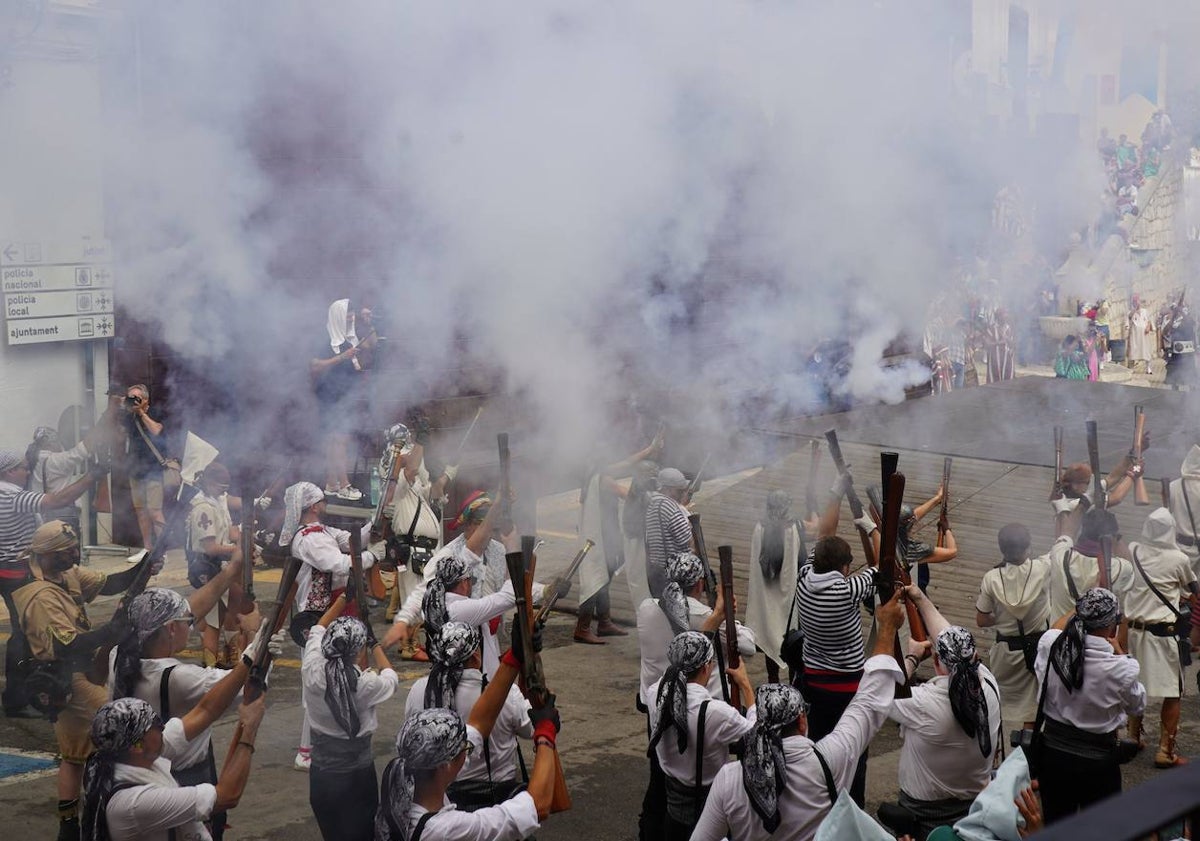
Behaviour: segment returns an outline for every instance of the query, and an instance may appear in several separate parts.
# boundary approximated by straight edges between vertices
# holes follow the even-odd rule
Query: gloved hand
[[[366,635],[367,640],[366,645],[368,651],[380,644],[376,636],[372,625],[369,621],[365,621]]]
[[[519,666],[524,664],[525,660],[521,637],[517,630],[517,617],[514,618],[510,628],[512,644],[508,653],[514,661],[513,665]],[[537,623],[534,627],[532,637],[532,646],[534,653],[541,653],[543,645],[542,623]]]
[[[550,582],[552,586],[546,589],[551,589],[556,593],[558,598],[563,598],[567,596],[571,590],[572,584],[571,579],[564,576],[558,576]]]
[[[268,639],[268,650],[273,657],[278,657],[283,655],[283,647],[287,639],[287,632],[283,630],[279,630]]]
[[[255,499],[254,504],[258,510],[267,510],[271,505],[273,500],[270,496],[264,495]]]
[[[458,465],[449,465],[449,464],[444,467],[443,473],[449,482],[453,482],[457,477],[459,469]]]
[[[1064,497],[1050,501],[1055,513],[1056,514],[1067,514],[1074,510],[1079,505],[1079,500]]]
[[[542,704],[532,708],[529,713],[530,720],[533,725],[535,740],[540,737],[548,739],[552,744],[556,742],[556,738],[561,729],[561,718],[555,704],[556,696],[547,692]]]
[[[875,522],[868,514],[864,513],[862,517],[854,519],[853,524],[863,533],[869,535],[878,528]]]

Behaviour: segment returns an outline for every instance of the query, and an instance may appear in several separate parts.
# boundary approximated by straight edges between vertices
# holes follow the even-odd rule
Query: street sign
[[[112,338],[115,331],[114,309],[115,305],[114,282],[110,267],[111,249],[107,240],[84,239],[74,242],[0,241],[0,289],[4,297],[4,312],[9,345]]]

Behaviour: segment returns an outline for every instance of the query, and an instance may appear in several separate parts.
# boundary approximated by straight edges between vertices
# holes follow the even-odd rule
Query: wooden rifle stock
[[[817,477],[817,470],[820,458],[820,446],[819,441],[814,439],[810,444],[810,464],[805,499],[807,509],[806,513],[809,518],[820,515],[817,499],[816,485]]]
[[[1054,435],[1055,456],[1054,477],[1050,494],[1048,500],[1053,501],[1062,497],[1063,493],[1062,483],[1063,461],[1063,426],[1056,425],[1053,429]]]
[[[511,455],[509,447],[509,433],[499,433],[497,437],[499,464],[499,499],[496,503],[500,506],[499,517],[496,524],[501,534],[509,534],[513,528],[513,522],[511,504]]]
[[[1162,506],[1169,509],[1171,500],[1171,480],[1167,478],[1163,478],[1159,480],[1161,486],[1160,490]]]
[[[585,558],[595,544],[591,539],[586,539],[583,547],[579,550],[569,566],[564,576],[567,580],[571,580],[577,572]],[[557,589],[545,597],[544,602],[534,619],[535,624],[539,624],[545,621],[559,597]]]
[[[1100,470],[1100,465],[1097,422],[1093,420],[1086,421],[1087,443],[1089,454],[1089,462],[1093,476],[1093,505],[1103,509],[1107,509],[1107,498],[1103,486],[1103,479]]]
[[[840,476],[849,476],[849,472],[841,450],[836,430],[830,429],[825,434],[831,457]],[[858,519],[862,517],[864,509],[861,501],[854,489],[852,483],[848,481],[845,493],[853,518]],[[869,534],[864,534],[858,529],[865,560],[869,563],[876,561],[874,547]]]
[[[950,496],[949,491],[953,459],[949,457],[944,458],[942,485],[942,499],[938,525],[938,540],[936,544],[940,547],[945,545],[945,534],[949,527],[948,513]]]
[[[906,573],[902,568],[897,556],[901,507],[905,488],[905,478],[902,473],[894,472],[889,477],[888,490],[883,499],[884,504],[879,566],[877,587],[881,602],[888,602],[893,596],[897,583],[903,584]],[[894,642],[894,655],[900,668],[907,673],[898,634]],[[909,617],[914,639],[917,639],[917,626],[924,630],[919,615],[915,618],[917,625],[913,625],[913,613],[909,612]],[[901,689],[907,690],[907,683],[905,688],[898,688],[897,695],[901,695]]]
[[[355,589],[355,601],[359,618],[365,623],[369,623],[369,611],[368,604],[369,592],[367,588],[362,559],[361,530],[356,522],[351,528],[349,532],[350,557],[351,561],[351,573]]]
[[[910,634],[914,640],[923,641],[928,638],[924,623],[915,604],[906,600],[904,604],[910,628]],[[896,560],[893,566],[893,582],[907,586],[912,583],[911,570],[906,566],[899,540],[899,530],[897,525],[897,533],[895,555]],[[884,522],[885,510],[882,498],[874,488],[869,488],[867,492],[870,504],[879,521]],[[882,539],[883,533],[881,529],[881,556],[883,556]],[[881,557],[879,570],[883,571],[883,561]],[[881,595],[881,600],[886,601]]]
[[[526,697],[535,708],[543,705],[549,692],[546,685],[540,654],[534,651],[533,640],[536,619],[532,614],[532,604],[531,591],[536,563],[534,552],[536,540],[533,536],[522,535],[520,553],[507,553],[506,562],[516,597],[516,610],[517,618],[514,624],[514,634],[519,638],[524,661],[521,668],[521,681]],[[569,810],[572,804],[557,751],[551,753],[555,764],[553,794],[549,808],[550,814]]]
[[[699,514],[690,514],[688,519],[691,526],[697,555],[701,560],[705,576],[707,600],[710,608],[715,607],[718,582],[708,558],[705,540]],[[714,645],[723,700],[730,701],[730,689],[728,677],[725,671],[725,658],[723,648],[719,645]]]
[[[732,546],[722,545],[718,547],[720,575],[724,608],[726,662],[729,669],[736,669],[740,664],[740,657],[738,649],[738,634],[736,624],[733,573]],[[730,704],[739,711],[743,709],[739,686],[734,681],[730,681]]]
[[[1107,589],[1111,589],[1111,563],[1113,547],[1113,538],[1109,535],[1103,535],[1100,540],[1100,551],[1098,559],[1098,573],[1097,586]]]
[[[1150,506],[1150,499],[1147,491],[1142,473],[1142,445],[1145,427],[1145,420],[1144,407],[1140,404],[1134,406],[1135,416],[1135,423],[1134,440],[1131,452],[1135,472],[1134,479],[1134,500],[1136,506]]]
[[[251,612],[255,599],[253,572],[253,556],[256,509],[250,481],[246,478],[241,487],[241,513],[239,539],[239,548],[242,559],[242,599],[239,609],[243,614]]]

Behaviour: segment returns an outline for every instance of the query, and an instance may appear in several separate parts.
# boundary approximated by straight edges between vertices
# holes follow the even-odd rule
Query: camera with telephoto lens
[[[1021,748],[1028,753],[1033,744],[1034,734],[1034,729],[1024,729],[1012,730],[1010,733],[1010,745],[1014,748]]]
[[[133,396],[126,396],[124,401],[127,406],[133,406],[137,405],[141,402],[140,397],[135,395]]]

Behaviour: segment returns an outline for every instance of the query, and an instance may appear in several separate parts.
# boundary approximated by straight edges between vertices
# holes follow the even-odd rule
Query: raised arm
[[[241,706],[239,710],[239,726],[235,729],[233,739],[236,740],[231,746],[225,762],[218,777],[214,812],[226,812],[237,806],[247,784],[258,729],[265,712],[265,694],[252,702]]]
[[[244,659],[238,661],[234,668],[205,694],[193,709],[182,717],[185,737],[190,742],[214,723],[233,703],[238,693],[243,687],[249,673],[249,669]]]
[[[930,639],[934,639],[950,624],[923,591],[915,585],[910,585],[904,588],[906,598],[917,606]]]

